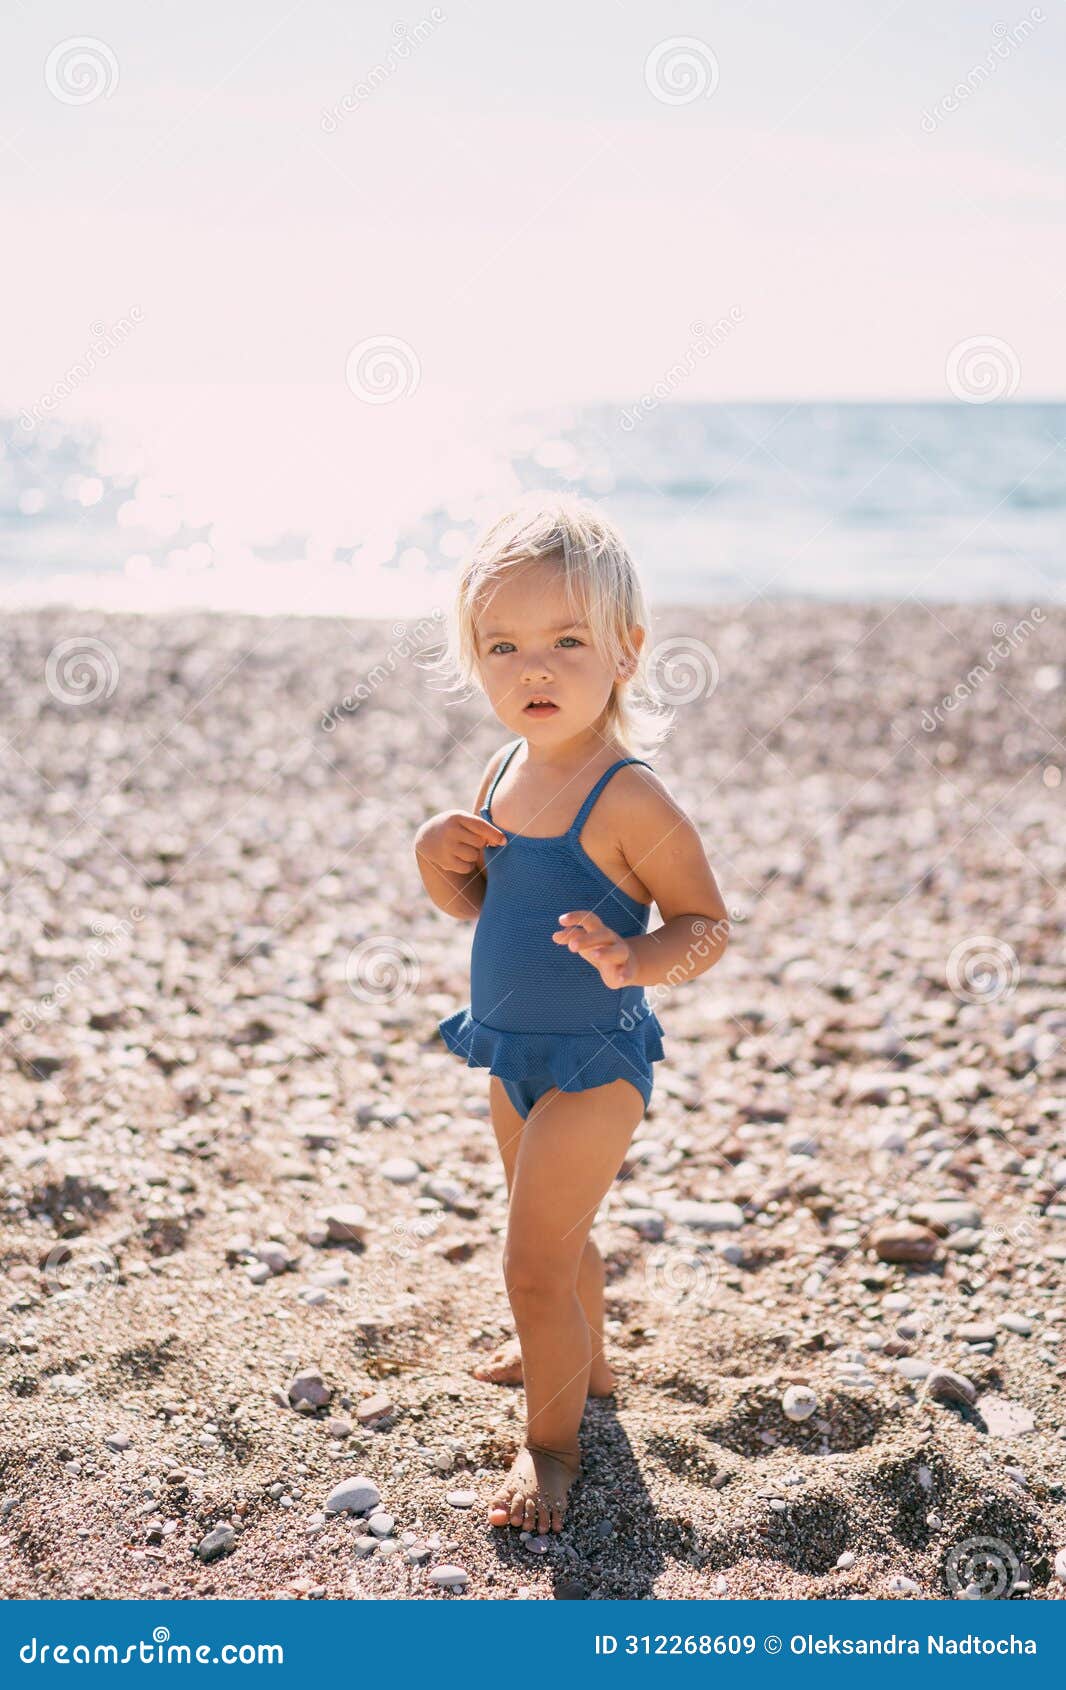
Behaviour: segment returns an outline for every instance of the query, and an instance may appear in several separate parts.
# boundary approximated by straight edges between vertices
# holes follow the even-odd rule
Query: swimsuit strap
[[[488,792],[483,809],[491,823],[491,802],[500,780],[509,763],[517,751],[524,743],[524,739],[518,739],[511,747],[501,762]]]
[[[576,841],[586,820],[601,791],[618,769],[631,763],[639,763],[646,767],[652,766],[643,759],[631,757],[618,760],[601,775],[585,799],[567,834]]]

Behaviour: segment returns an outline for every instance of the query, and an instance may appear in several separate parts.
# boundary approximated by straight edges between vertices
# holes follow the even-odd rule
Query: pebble
[[[107,1435],[104,1440],[106,1447],[116,1451],[123,1451],[131,1448],[131,1439],[127,1433],[119,1431]]]
[[[627,1208],[617,1217],[620,1224],[632,1228],[641,1237],[650,1242],[661,1242],[665,1235],[665,1218],[660,1211],[649,1208]]]
[[[379,1543],[377,1538],[371,1535],[360,1535],[355,1538],[353,1547],[356,1554],[361,1557],[372,1554],[378,1549]]]
[[[911,1207],[908,1214],[911,1220],[943,1235],[959,1230],[980,1230],[983,1224],[981,1215],[973,1204],[965,1201],[944,1199],[923,1202]]]
[[[468,1509],[475,1505],[476,1499],[476,1492],[470,1489],[458,1489],[447,1492],[446,1502],[455,1509]]]
[[[1025,1435],[1035,1429],[1035,1418],[1029,1409],[1008,1399],[992,1395],[978,1397],[974,1407],[984,1420],[989,1436],[1008,1438]]]
[[[453,1564],[442,1564],[430,1570],[428,1576],[429,1582],[436,1586],[445,1588],[460,1589],[465,1587],[469,1580],[469,1575],[465,1569]]]
[[[289,1251],[278,1241],[268,1240],[261,1244],[254,1246],[254,1253],[259,1264],[265,1265],[271,1275],[281,1275],[288,1269],[291,1259]]]
[[[895,1370],[905,1378],[912,1380],[920,1380],[926,1378],[933,1370],[933,1364],[924,1358],[916,1357],[903,1357],[895,1362]]]
[[[790,1421],[799,1422],[806,1420],[818,1407],[818,1399],[814,1390],[807,1386],[794,1385],[788,1387],[781,1398],[781,1406],[785,1415]]]
[[[904,1264],[930,1262],[936,1257],[939,1248],[936,1234],[928,1228],[907,1222],[895,1221],[875,1227],[870,1236],[870,1242],[878,1258],[884,1262]]]
[[[49,1377],[49,1384],[52,1389],[63,1395],[74,1397],[84,1394],[89,1388],[89,1381],[77,1375],[56,1374]]]
[[[1063,1548],[1056,1552],[1054,1563],[1054,1569],[1055,1575],[1061,1582],[1066,1583],[1066,1548]]]
[[[332,1387],[327,1385],[320,1370],[316,1368],[307,1368],[297,1371],[287,1385],[286,1390],[289,1401],[293,1407],[304,1412],[313,1411],[329,1404],[333,1394]]]
[[[381,1176],[392,1183],[404,1185],[413,1183],[418,1179],[422,1171],[418,1162],[410,1158],[399,1156],[387,1158],[381,1165],[380,1170]]]
[[[422,1189],[425,1194],[461,1216],[467,1218],[476,1218],[479,1212],[478,1204],[467,1190],[456,1180],[440,1177],[433,1177],[424,1181]]]
[[[372,1514],[367,1522],[369,1532],[378,1538],[384,1538],[390,1536],[394,1530],[395,1522],[394,1516],[385,1512]]]
[[[203,1562],[208,1562],[233,1550],[237,1541],[237,1534],[231,1524],[221,1524],[208,1533],[196,1546],[196,1554]]]
[[[971,1253],[982,1247],[985,1241],[985,1235],[983,1231],[975,1229],[959,1229],[948,1234],[945,1242],[950,1249],[957,1253]]]
[[[1023,1316],[1011,1313],[1005,1313],[998,1317],[998,1326],[1017,1335],[1026,1337],[1032,1334],[1033,1324],[1030,1320]]]
[[[857,1558],[856,1553],[849,1550],[842,1553],[838,1558],[835,1564],[836,1568],[842,1570],[846,1570],[853,1566]]]
[[[680,1200],[672,1204],[668,1212],[672,1220],[679,1224],[687,1226],[694,1230],[712,1232],[724,1230],[738,1230],[744,1226],[743,1212],[736,1203],[726,1201],[718,1202],[700,1202],[692,1200]]]
[[[366,1210],[359,1205],[341,1204],[325,1209],[316,1217],[327,1229],[328,1238],[335,1242],[365,1242],[366,1224]]]
[[[995,1343],[997,1335],[997,1328],[994,1324],[987,1322],[971,1322],[961,1324],[954,1329],[954,1337],[967,1343]]]
[[[369,1425],[394,1413],[395,1405],[386,1393],[377,1393],[360,1401],[356,1406],[355,1413],[360,1425]]]
[[[330,1493],[324,1505],[327,1513],[348,1512],[358,1514],[365,1513],[376,1507],[381,1500],[378,1488],[372,1479],[363,1474],[342,1481]]]
[[[931,1397],[944,1403],[961,1402],[972,1405],[976,1399],[978,1389],[969,1378],[951,1370],[934,1368],[926,1376],[922,1392],[922,1397]]]
[[[916,1581],[904,1575],[895,1575],[887,1581],[887,1589],[894,1593],[905,1593],[918,1591],[920,1587]]]

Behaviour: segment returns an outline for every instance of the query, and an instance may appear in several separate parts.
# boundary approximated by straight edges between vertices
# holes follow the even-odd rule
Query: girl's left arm
[[[693,979],[710,969],[723,955],[731,935],[728,914],[698,832],[690,819],[654,776],[644,780],[640,799],[627,805],[619,817],[620,843],[626,862],[651,893],[664,924],[648,934],[624,939],[612,933],[593,912],[572,911],[561,917],[557,939],[601,969],[610,985],[671,986]]]

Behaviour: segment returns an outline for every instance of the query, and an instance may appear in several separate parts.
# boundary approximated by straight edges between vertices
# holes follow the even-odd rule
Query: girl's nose
[[[530,659],[524,667],[524,679],[528,684],[534,680],[545,680],[550,679],[552,673],[550,664],[545,659]]]

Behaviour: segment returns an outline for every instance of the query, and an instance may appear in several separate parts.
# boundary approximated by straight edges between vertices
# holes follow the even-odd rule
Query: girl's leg
[[[590,1332],[591,1352],[589,1396],[608,1396],[614,1391],[614,1374],[604,1355],[604,1292],[606,1273],[601,1254],[591,1234],[586,1240],[579,1267],[577,1291]],[[493,1126],[504,1167],[509,1196],[513,1186],[514,1169],[525,1120],[514,1107],[498,1076],[490,1076],[490,1105]],[[513,1339],[497,1350],[475,1374],[498,1383],[520,1383],[523,1377],[520,1347]],[[538,1109],[543,1099],[538,1099]]]
[[[588,1388],[591,1348],[589,1327],[577,1293],[578,1268],[595,1212],[619,1170],[645,1107],[641,1096],[628,1081],[620,1080],[579,1093],[553,1091],[540,1099],[524,1124],[514,1165],[505,1254],[505,1278],[521,1344],[527,1403],[527,1443],[490,1508],[490,1523],[522,1525],[542,1532],[561,1529],[568,1490],[579,1468],[579,1429]]]

